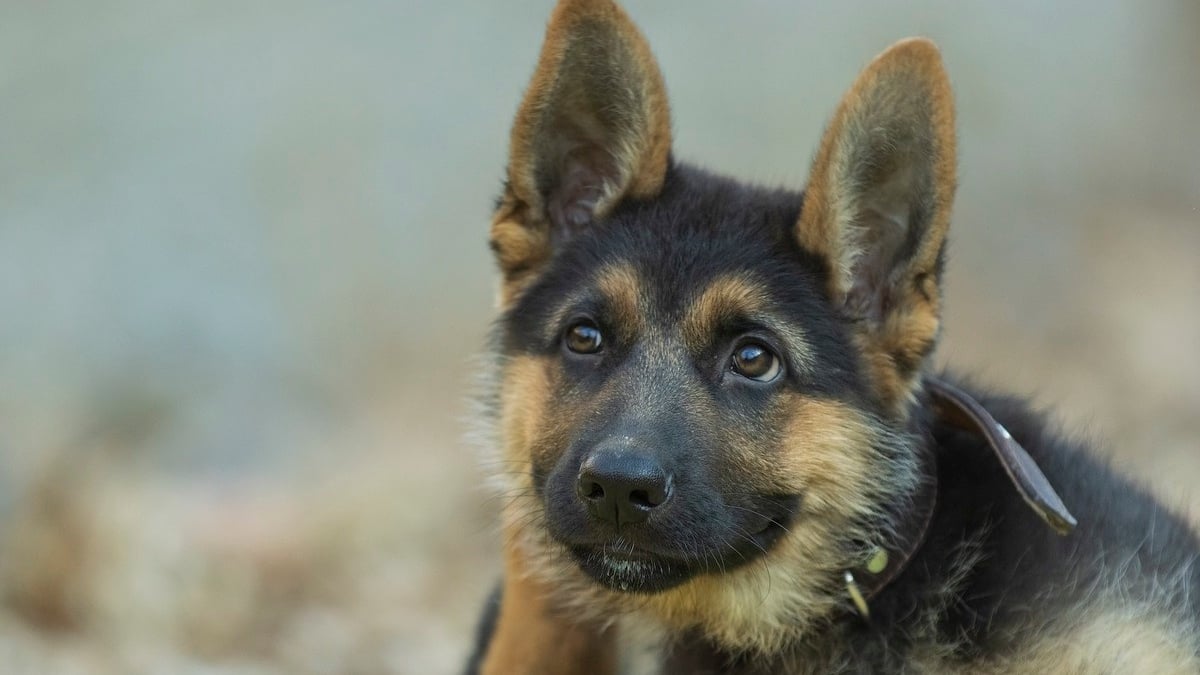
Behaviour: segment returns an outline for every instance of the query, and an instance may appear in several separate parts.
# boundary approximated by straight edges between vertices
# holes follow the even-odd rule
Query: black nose
[[[662,505],[670,498],[672,490],[672,478],[655,459],[644,453],[626,447],[618,448],[599,447],[592,451],[583,462],[577,484],[578,494],[593,516],[617,526],[645,521],[652,510]]]

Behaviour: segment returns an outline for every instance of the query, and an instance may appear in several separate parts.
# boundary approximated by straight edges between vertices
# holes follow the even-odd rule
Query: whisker
[[[731,504],[726,504],[727,507],[748,512],[766,520],[770,523],[780,528],[790,534],[790,529],[781,523],[776,519],[767,515],[752,509]]]
[[[767,550],[750,535],[741,528],[735,526],[734,528],[739,537],[749,542],[761,552],[762,556],[759,561],[762,565],[767,577],[767,587],[763,595],[760,599],[760,606],[765,603],[773,588],[773,579],[770,567],[766,560]]]

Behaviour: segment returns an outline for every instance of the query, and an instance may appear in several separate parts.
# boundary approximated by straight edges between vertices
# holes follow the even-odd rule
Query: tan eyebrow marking
[[[789,359],[807,368],[812,366],[813,357],[802,329],[772,312],[771,299],[766,287],[746,274],[729,274],[716,279],[700,294],[695,303],[685,315],[681,325],[682,336],[691,349],[698,351],[709,345],[714,335],[730,320],[738,317],[761,323],[774,332],[785,342]]]
[[[682,335],[689,345],[697,347],[707,344],[713,334],[725,321],[737,316],[748,316],[760,314],[767,303],[768,297],[761,285],[747,277],[742,275],[728,275],[719,277],[710,283],[699,296],[691,309],[685,314],[682,324]]]
[[[573,308],[598,292],[605,309],[609,314],[595,319],[605,318],[623,338],[630,338],[643,332],[645,321],[642,308],[644,297],[639,276],[633,267],[624,263],[604,266],[593,276],[588,288],[563,296],[547,323],[548,329],[557,330],[568,318]]]
[[[644,320],[641,308],[642,301],[641,283],[635,270],[629,264],[615,264],[604,267],[598,274],[595,283],[612,313],[610,320],[623,335],[635,335],[642,333]]]

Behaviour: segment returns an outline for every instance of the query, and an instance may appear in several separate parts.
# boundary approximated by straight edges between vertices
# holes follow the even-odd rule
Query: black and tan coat
[[[1057,435],[1020,400],[974,392],[985,407],[1031,454],[1081,521],[1073,533],[1060,537],[1027,508],[982,439],[946,424],[930,412],[928,361],[939,335],[942,271],[956,175],[953,99],[939,51],[926,39],[899,41],[869,64],[842,100],[819,147],[805,192],[759,189],[674,161],[664,81],[645,41],[621,9],[609,0],[562,0],[551,18],[543,51],[513,127],[506,185],[494,216],[490,239],[504,278],[488,394],[490,463],[503,506],[505,578],[484,619],[471,673],[612,673],[636,667],[671,673],[1200,673],[1196,539],[1185,522],[1077,445]],[[862,578],[869,614],[855,608],[845,576],[881,550],[889,554],[898,572],[877,588]],[[590,477],[614,472],[635,483],[613,503],[611,485]]]

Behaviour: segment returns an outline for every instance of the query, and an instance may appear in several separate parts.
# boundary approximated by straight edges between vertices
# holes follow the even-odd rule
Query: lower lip
[[[654,590],[658,585],[654,580],[666,571],[667,567],[663,562],[647,557],[639,556],[600,554],[594,563],[605,579],[605,583],[611,587],[625,592]]]
[[[605,554],[601,556],[601,561],[604,566],[615,573],[624,575],[639,574],[643,572],[652,564],[650,560],[643,558],[632,558],[624,556],[614,556]]]

